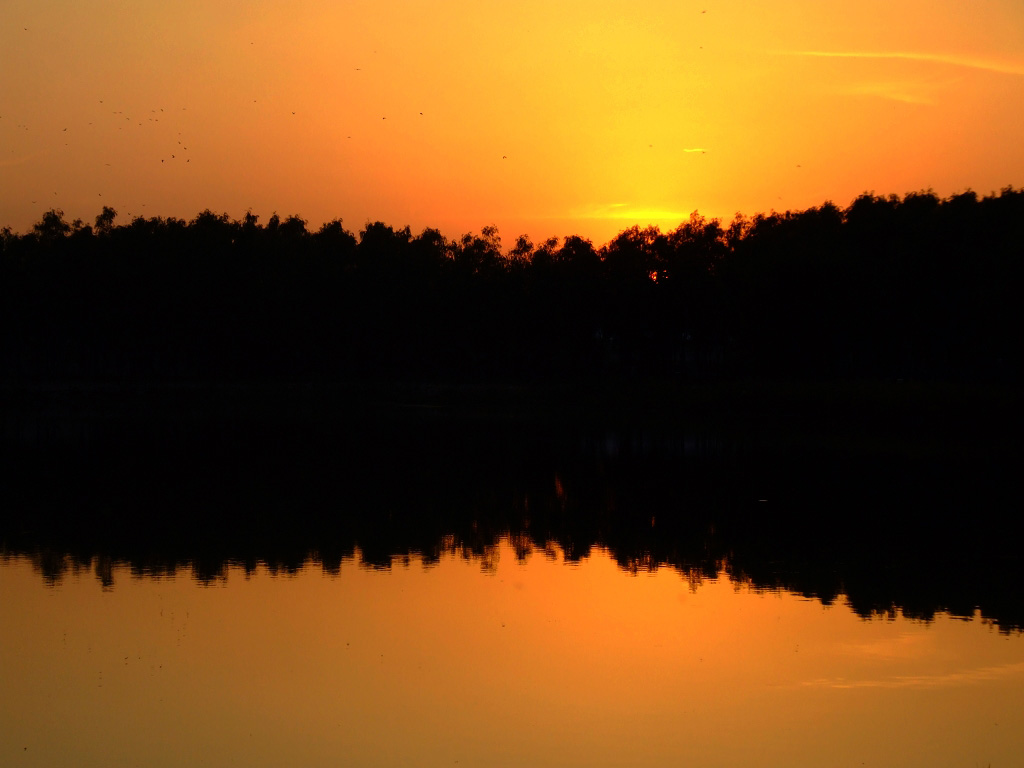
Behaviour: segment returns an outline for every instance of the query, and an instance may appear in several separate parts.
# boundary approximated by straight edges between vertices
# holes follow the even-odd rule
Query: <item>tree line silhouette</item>
[[[39,463],[11,457],[15,471],[0,490],[0,556],[30,556],[45,579],[56,584],[69,571],[84,568],[112,587],[114,564],[129,567],[134,575],[159,577],[185,571],[204,581],[222,578],[233,565],[289,573],[316,564],[333,573],[349,557],[370,568],[388,568],[414,558],[429,565],[453,553],[491,569],[501,540],[511,541],[517,558],[555,549],[570,563],[605,550],[621,569],[634,573],[670,567],[695,584],[726,572],[733,580],[765,589],[782,589],[830,603],[844,596],[862,617],[899,613],[928,620],[941,611],[972,618],[977,608],[1005,632],[1024,629],[1018,481],[1019,459],[994,448],[966,455],[957,445],[936,456],[916,446],[895,455],[867,450],[846,439],[831,447],[815,442],[782,446],[687,432],[630,428],[567,430],[540,423],[501,422],[482,432],[475,424],[368,422],[313,442],[305,432],[296,443],[283,431],[252,430],[242,439],[205,438],[182,447],[160,443],[158,455],[140,451],[138,442],[118,439],[71,462],[58,455]]]
[[[1022,274],[1024,191],[1009,188],[983,198],[970,191],[942,199],[930,191],[884,197],[864,193],[843,210],[830,202],[806,210],[739,216],[728,225],[695,213],[671,232],[633,226],[600,247],[577,235],[535,243],[521,236],[506,250],[493,226],[452,240],[429,228],[417,235],[374,221],[355,235],[335,219],[312,232],[302,218],[273,216],[264,224],[249,212],[240,221],[206,210],[190,221],[153,216],[116,225],[116,211],[105,206],[91,226],[50,209],[27,234],[0,230],[0,368],[8,384],[61,380],[308,379],[560,379],[669,376],[693,379],[714,377],[867,378],[1019,381]]]
[[[624,569],[675,567],[692,578],[711,577],[723,566],[737,578],[831,600],[843,591],[863,615],[900,609],[923,618],[945,608],[967,615],[977,606],[1005,627],[1024,627],[1016,508],[1017,442],[1016,389],[979,416],[971,397],[967,414],[1005,442],[955,440],[956,461],[933,461],[928,436],[918,436],[903,463],[887,457],[851,459],[843,434],[841,455],[825,458],[821,446],[783,460],[773,451],[692,456],[681,449],[630,452],[649,438],[609,441],[604,424],[581,418],[584,432],[547,433],[551,413],[522,405],[525,422],[470,412],[463,389],[453,389],[451,408],[396,410],[365,395],[375,387],[300,389],[247,387],[252,381],[564,381],[601,380],[722,379],[908,379],[907,396],[946,390],[910,389],[909,379],[1019,384],[1024,192],[1008,188],[996,194],[861,196],[844,209],[829,203],[803,211],[739,216],[729,224],[695,214],[671,232],[631,227],[601,247],[576,236],[503,246],[494,227],[453,240],[430,228],[417,235],[375,221],[355,235],[335,219],[312,232],[300,217],[240,220],[205,210],[191,220],[140,217],[120,226],[109,207],[90,226],[52,209],[25,235],[0,229],[0,384],[3,390],[0,552],[32,554],[55,579],[70,563],[129,562],[142,573],[172,572],[185,563],[213,578],[233,561],[297,569],[312,554],[329,569],[358,549],[365,564],[383,567],[412,552],[430,559],[453,549],[486,560],[498,537],[509,533],[521,552],[556,544],[570,560],[605,546]],[[240,381],[240,386],[170,393],[140,389],[37,397],[32,385],[56,382]],[[335,406],[337,391],[358,394],[358,409]],[[890,427],[892,410],[866,421]],[[652,422],[664,425],[661,401]]]

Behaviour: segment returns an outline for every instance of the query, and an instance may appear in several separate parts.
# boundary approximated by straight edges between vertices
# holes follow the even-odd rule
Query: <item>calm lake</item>
[[[864,620],[840,600],[831,606],[781,590],[760,589],[725,576],[691,581],[671,569],[627,574],[601,549],[579,563],[566,563],[557,547],[520,558],[505,540],[483,561],[450,554],[427,566],[418,558],[383,571],[346,558],[333,574],[312,562],[289,574],[230,567],[216,581],[199,581],[189,572],[161,578],[133,576],[127,567],[114,567],[108,589],[86,568],[48,585],[27,557],[7,558],[0,566],[2,716],[0,720],[0,762],[8,766],[229,766],[450,766],[625,766],[658,764],[720,766],[1015,766],[1024,754],[1024,638],[981,621],[938,615],[929,623],[901,617]]]
[[[535,424],[403,418],[394,424],[297,434],[222,426],[183,437],[167,424],[145,427],[160,440],[125,443],[125,423],[97,438],[89,423],[31,443],[7,465],[0,523],[0,766],[626,766],[671,765],[809,768],[823,766],[1018,766],[1024,764],[1024,606],[1016,510],[1017,464],[1005,452],[891,435],[885,441],[854,433],[760,435],[614,426],[538,429]]]

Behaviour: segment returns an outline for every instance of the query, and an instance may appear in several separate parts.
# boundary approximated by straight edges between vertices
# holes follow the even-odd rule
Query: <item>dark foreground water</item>
[[[550,410],[451,409],[432,401],[393,402],[361,414],[292,404],[275,418],[205,400],[128,409],[93,396],[87,408],[49,396],[7,413],[0,532],[0,765],[480,766],[1016,766],[1024,752],[1024,616],[1016,439],[998,425],[908,420],[794,418],[785,408],[769,416],[680,420],[606,414],[599,418],[565,418]]]

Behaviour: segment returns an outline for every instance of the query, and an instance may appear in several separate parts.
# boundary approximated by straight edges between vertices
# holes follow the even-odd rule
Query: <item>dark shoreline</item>
[[[231,563],[264,563],[287,572],[312,558],[329,568],[358,549],[365,565],[383,568],[411,553],[436,558],[447,542],[480,559],[501,536],[511,535],[538,548],[555,541],[571,560],[603,545],[625,570],[665,567],[712,576],[724,563],[731,575],[763,588],[783,588],[828,602],[845,592],[857,612],[868,617],[897,610],[926,619],[939,610],[970,617],[978,607],[1005,632],[1024,628],[1019,500],[1021,496],[1018,394],[1009,388],[899,382],[792,383],[626,381],[613,386],[473,384],[290,383],[47,387],[3,390],[3,487],[0,496],[0,550],[33,557],[50,580],[75,563],[128,563],[141,576],[190,567],[202,577],[215,578]]]

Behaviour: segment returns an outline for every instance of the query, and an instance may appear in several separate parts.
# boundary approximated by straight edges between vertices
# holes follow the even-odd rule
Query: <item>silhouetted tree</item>
[[[64,220],[64,212],[59,209],[51,209],[44,213],[40,221],[34,225],[33,229],[36,236],[45,242],[50,243],[63,238],[71,232],[71,226]]]
[[[26,236],[5,229],[0,238],[0,295],[4,303],[3,353],[6,370],[31,380],[58,377],[169,377],[336,376],[551,378],[761,376],[792,378],[929,378],[953,380],[1018,380],[1021,360],[1013,329],[1020,325],[1022,245],[1016,229],[1024,211],[1024,192],[1009,188],[982,198],[970,190],[943,200],[930,191],[884,197],[866,193],[842,209],[830,202],[806,210],[739,215],[727,226],[696,213],[666,234],[655,227],[626,229],[601,248],[576,235],[534,243],[522,236],[505,252],[495,226],[451,240],[429,227],[415,238],[410,230],[370,221],[356,237],[336,219],[311,232],[302,217],[272,215],[264,227],[251,211],[238,221],[206,209],[191,220],[138,217],[118,227],[114,208],[104,207],[92,227],[51,208]]]
[[[103,206],[101,213],[96,216],[95,223],[95,232],[99,235],[109,235],[113,229],[117,214],[116,210],[108,206]]]

